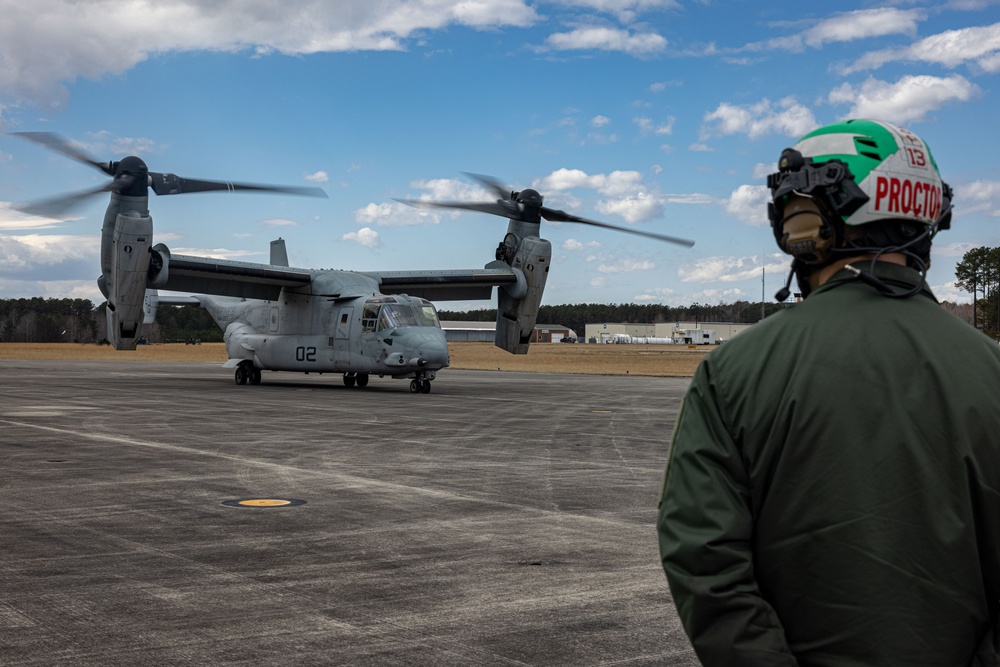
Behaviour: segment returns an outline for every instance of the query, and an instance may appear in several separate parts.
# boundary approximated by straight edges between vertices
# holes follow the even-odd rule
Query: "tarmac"
[[[444,370],[428,395],[410,393],[407,381],[374,378],[366,389],[344,387],[339,376],[265,372],[261,386],[236,386],[231,371],[206,363],[54,362],[0,360],[0,664],[8,666],[267,665],[699,665],[677,618],[659,561],[653,522],[671,431],[688,379]]]

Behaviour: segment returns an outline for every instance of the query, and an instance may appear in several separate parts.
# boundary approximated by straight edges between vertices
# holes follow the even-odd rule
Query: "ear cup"
[[[833,227],[827,222],[816,204],[811,198],[798,195],[790,195],[784,204],[779,228],[775,229],[775,236],[781,250],[791,255],[801,262],[807,264],[818,264],[824,262],[830,258],[835,239]]]

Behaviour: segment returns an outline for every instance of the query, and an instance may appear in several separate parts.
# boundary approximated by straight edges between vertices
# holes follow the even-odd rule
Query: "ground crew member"
[[[781,154],[778,172],[767,179],[773,197],[768,211],[779,247],[794,257],[792,267],[805,300],[770,317],[707,356],[695,374],[676,422],[659,509],[658,532],[662,562],[679,615],[701,661],[707,666],[1000,665],[997,627],[1000,598],[1000,351],[996,343],[941,308],[925,283],[932,237],[950,225],[951,196],[925,143],[917,135],[885,123],[854,119],[818,129]]]

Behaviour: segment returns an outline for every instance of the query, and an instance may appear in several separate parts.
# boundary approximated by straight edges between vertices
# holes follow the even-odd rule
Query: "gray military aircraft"
[[[228,357],[225,367],[234,368],[236,384],[260,384],[262,370],[341,374],[347,387],[367,387],[371,375],[410,379],[410,392],[429,393],[437,371],[449,365],[448,346],[432,300],[489,300],[497,287],[498,308],[496,346],[515,354],[527,353],[550,265],[551,243],[539,237],[541,219],[585,224],[691,247],[692,241],[591,220],[543,206],[543,198],[536,190],[511,191],[489,176],[468,174],[497,195],[496,201],[479,203],[399,200],[413,206],[450,208],[482,212],[509,219],[507,233],[497,247],[494,260],[479,269],[360,272],[290,268],[283,239],[272,242],[269,265],[173,254],[164,243],[153,244],[153,223],[148,209],[150,189],[158,196],[212,191],[265,192],[327,197],[321,189],[196,180],[151,171],[139,157],[129,156],[117,162],[100,163],[56,135],[45,133],[16,134],[104,172],[113,179],[101,187],[22,206],[21,211],[58,218],[78,203],[96,194],[111,193],[102,228],[100,289],[107,300],[107,340],[118,350],[136,349],[141,323],[153,321],[158,304],[193,303],[205,308],[223,330]],[[159,290],[197,294],[189,297],[161,297]]]

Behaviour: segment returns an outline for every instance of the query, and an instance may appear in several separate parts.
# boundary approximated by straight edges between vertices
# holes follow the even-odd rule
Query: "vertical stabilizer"
[[[279,238],[270,242],[270,265],[277,266],[288,267],[289,265],[285,243],[285,241],[281,238]]]

